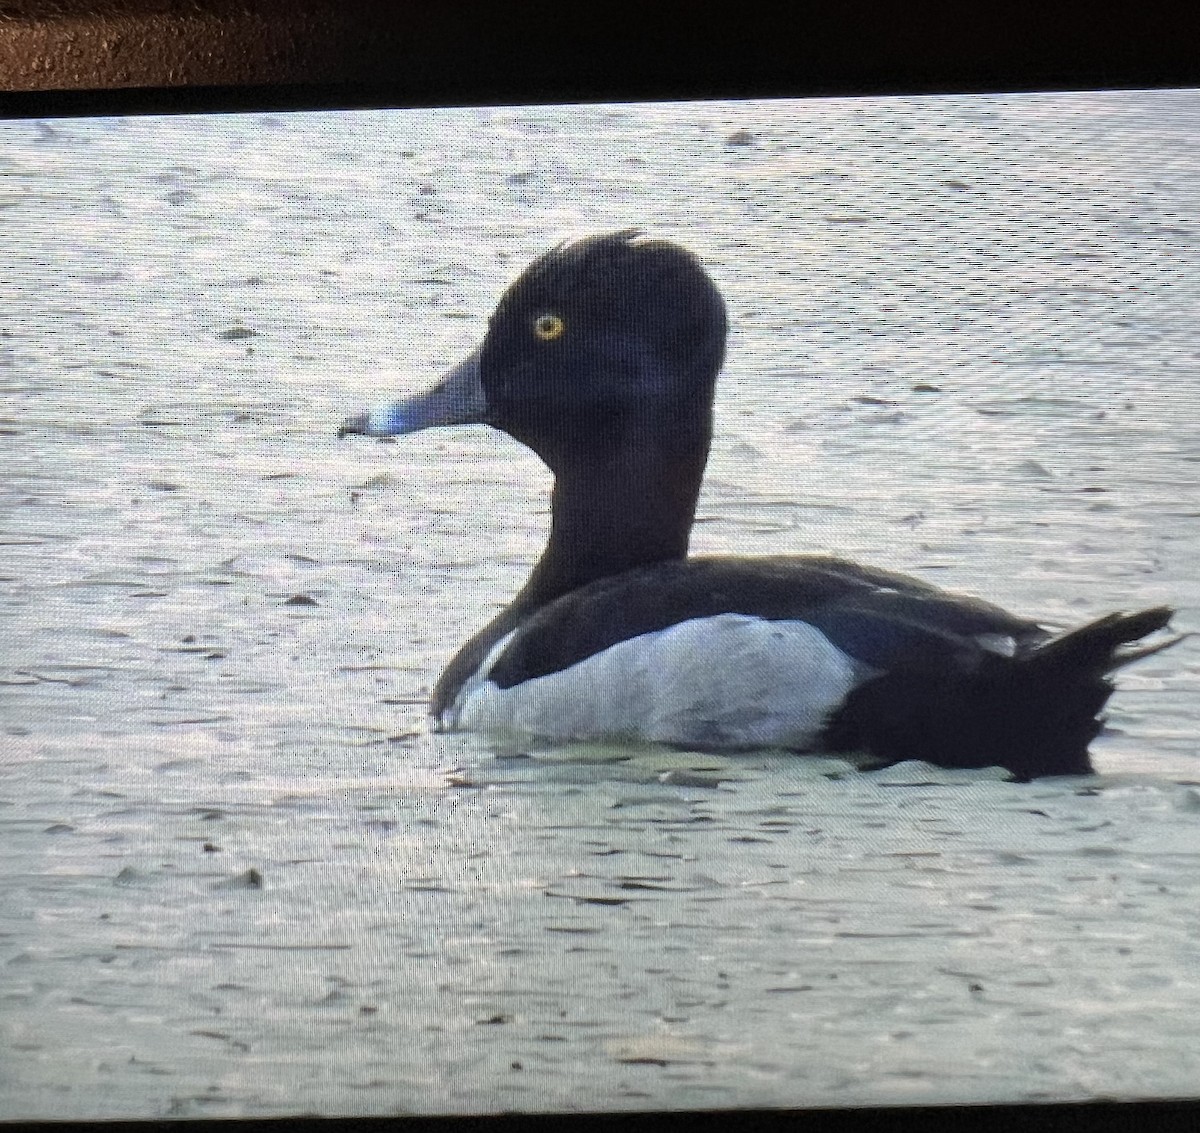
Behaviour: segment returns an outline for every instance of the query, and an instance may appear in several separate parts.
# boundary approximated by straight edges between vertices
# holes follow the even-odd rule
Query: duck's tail
[[[1105,676],[1124,666],[1173,646],[1187,635],[1177,635],[1163,641],[1133,649],[1122,648],[1168,626],[1174,612],[1171,607],[1153,607],[1134,614],[1110,614],[1077,629],[1069,631],[1037,647],[1019,660],[1035,670],[1072,671],[1078,674],[1089,673],[1096,677]]]
[[[889,672],[856,688],[827,728],[826,747],[837,751],[864,750],[887,764],[912,758],[948,767],[1003,766],[1022,780],[1044,776],[1093,773],[1087,747],[1101,729],[1100,713],[1114,688],[1110,676],[1119,668],[1175,645],[1185,634],[1147,645],[1134,645],[1145,637],[1168,626],[1173,611],[1165,606],[1130,614],[1111,614],[1012,656],[985,654],[976,664],[945,666],[934,672]]]

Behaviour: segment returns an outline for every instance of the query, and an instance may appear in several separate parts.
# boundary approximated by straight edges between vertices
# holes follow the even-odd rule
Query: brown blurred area
[[[378,0],[0,0],[0,92],[71,92],[197,88],[341,87],[332,103],[423,104],[577,101],[790,95],[918,93],[1194,85],[1200,64],[1191,40],[1166,12],[1095,8],[1084,22],[1053,5],[948,7],[846,3],[703,5],[675,0],[630,8],[601,0],[572,4],[525,0]]]
[[[402,25],[395,12],[373,19],[368,5],[314,0],[191,0],[93,0],[89,2],[18,2],[0,3],[0,88],[8,91],[75,90],[132,87],[210,86],[311,83],[380,79],[394,75],[393,36]]]

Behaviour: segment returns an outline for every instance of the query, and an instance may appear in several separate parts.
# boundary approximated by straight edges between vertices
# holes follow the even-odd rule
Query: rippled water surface
[[[515,592],[547,530],[547,474],[510,440],[475,429],[426,434],[391,445],[335,440],[336,423],[361,404],[423,385],[475,343],[497,295],[525,262],[564,234],[640,224],[699,251],[728,297],[733,330],[693,549],[751,554],[824,549],[911,572],[1065,626],[1113,610],[1172,603],[1180,630],[1200,627],[1200,94],[1151,93],[0,123],[0,384],[0,1117],[138,1117],[988,1101],[1186,1095],[1200,1078],[1200,648],[1194,639],[1121,675],[1093,778],[1020,784],[910,765],[862,775],[835,761],[767,755],[733,759],[596,748],[496,752],[473,738],[429,735],[423,703],[444,659]]]

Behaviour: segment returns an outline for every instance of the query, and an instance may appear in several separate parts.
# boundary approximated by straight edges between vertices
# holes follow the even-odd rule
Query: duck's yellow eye
[[[562,335],[565,329],[565,322],[555,314],[543,314],[537,318],[534,324],[534,334],[543,341],[550,341],[556,339]]]

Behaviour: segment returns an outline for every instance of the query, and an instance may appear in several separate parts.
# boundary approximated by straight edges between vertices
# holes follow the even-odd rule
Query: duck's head
[[[726,330],[725,308],[717,289],[695,256],[677,245],[629,230],[562,243],[532,263],[501,297],[480,347],[426,392],[347,419],[339,433],[390,436],[446,425],[482,423],[501,429],[534,450],[553,470],[568,462],[651,444],[672,449],[708,449],[714,383],[723,359]]]

